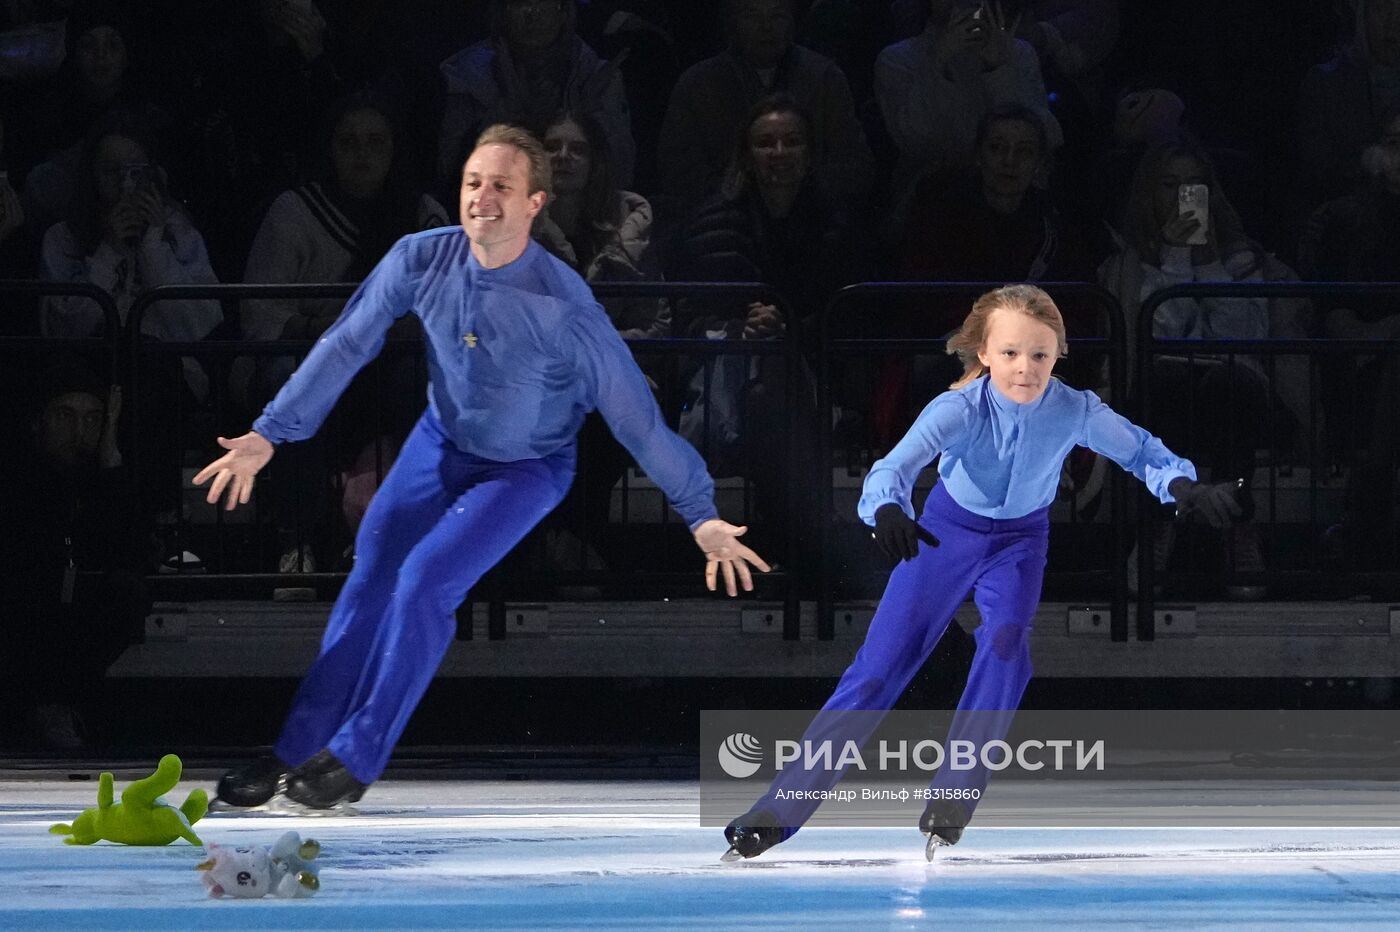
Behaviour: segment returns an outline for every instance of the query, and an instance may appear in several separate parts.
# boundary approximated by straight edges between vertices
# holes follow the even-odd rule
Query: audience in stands
[[[617,63],[603,61],[577,34],[575,0],[492,0],[493,36],[452,55],[440,64],[446,88],[446,102],[438,143],[437,185],[454,206],[462,165],[481,130],[494,123],[511,122],[539,127],[564,108],[593,116],[605,128],[619,185],[631,183],[635,154],[628,104]]]
[[[1343,520],[1327,532],[1335,553],[1352,566],[1382,568],[1395,565],[1395,485],[1400,434],[1400,356],[1388,354],[1323,360],[1329,449],[1334,455],[1350,454],[1355,460],[1347,482]],[[1360,191],[1323,204],[1314,214],[1300,249],[1300,267],[1307,278],[1323,281],[1400,282],[1400,117],[1400,113],[1387,120],[1380,140],[1367,147],[1361,160],[1367,183]],[[1395,295],[1330,299],[1322,310],[1322,335],[1335,338],[1400,341],[1400,316]]]
[[[161,285],[203,285],[216,283],[203,239],[184,207],[169,194],[168,176],[140,119],[116,111],[102,118],[81,147],[78,165],[79,191],[72,218],[48,228],[40,249],[40,277],[48,281],[94,285],[112,296],[122,330],[131,329],[130,313],[139,296]],[[144,413],[133,439],[144,465],[140,477],[145,505],[167,532],[172,570],[200,562],[178,540],[182,454],[194,437],[192,413],[207,404],[211,387],[208,368],[193,356],[143,356],[143,374],[134,403]],[[172,342],[194,342],[208,338],[222,322],[221,304],[214,300],[165,299],[146,306],[138,327],[142,339]],[[42,336],[65,339],[101,336],[116,342],[98,305],[84,296],[62,295],[42,299],[39,326]]]
[[[1400,0],[1336,0],[1347,18],[1337,36],[1298,39],[1294,22],[1325,22],[1327,16],[1287,0],[1267,35],[1251,17],[1218,19],[1203,5],[1146,7],[1121,20],[1114,0],[724,0],[499,0],[465,7],[442,0],[412,7],[311,0],[180,6],[145,0],[27,0],[0,6],[0,275],[95,284],[114,296],[123,322],[138,294],[160,283],[359,281],[395,237],[453,217],[462,155],[485,123],[509,119],[543,131],[555,165],[555,191],[534,235],[591,282],[672,279],[763,280],[785,295],[808,324],[843,282],[880,279],[1084,280],[1108,251],[1106,222],[1117,245],[1100,278],[1124,304],[1131,339],[1143,297],[1176,281],[1287,281],[1293,274],[1257,242],[1291,255],[1298,217],[1314,217],[1296,252],[1305,277],[1363,282],[1400,277],[1400,171],[1393,171],[1400,114]],[[1274,445],[1295,464],[1350,466],[1344,521],[1328,537],[1347,558],[1387,559],[1396,453],[1397,368],[1391,358],[1318,357],[1316,398],[1302,358],[1243,354],[1153,364],[1154,416],[1170,441],[1193,431],[1203,464],[1250,483],[1255,450]],[[394,421],[423,403],[406,374],[390,373],[380,398],[352,388],[339,407],[342,443],[280,454],[271,491],[288,566],[311,568],[306,529],[333,568],[339,537],[393,455]],[[784,494],[782,431],[811,398],[788,399],[776,363],[736,357],[711,364],[711,388],[696,380],[681,425],[722,464]],[[1391,300],[1328,301],[1314,331],[1305,302],[1240,298],[1167,302],[1152,322],[1157,334],[1189,337],[1398,336]],[[337,316],[340,301],[260,300],[222,308],[214,301],[162,301],[142,318],[146,339],[197,341],[229,331],[262,341],[313,339]],[[779,338],[791,323],[769,302],[603,300],[623,337]],[[1256,37],[1267,48],[1320,50],[1294,94],[1260,101],[1256,120],[1222,81],[1234,57],[1194,79],[1194,68]],[[143,397],[126,399],[149,430],[179,405],[229,406],[211,390],[209,365],[142,356]],[[897,435],[891,417],[950,381],[917,367],[895,368],[836,400],[856,424]],[[107,336],[97,306],[79,299],[0,297],[0,335]],[[626,457],[592,421],[583,443],[577,529],[595,528]],[[236,364],[230,394],[244,409],[264,402],[290,368],[275,356]],[[132,437],[133,450],[166,469],[154,511],[173,511],[180,439],[171,431]],[[1198,180],[1210,189],[1207,243],[1193,244],[1176,212],[1175,189]],[[1279,184],[1291,126],[1260,134],[1259,121],[1296,106],[1297,188]],[[925,298],[907,334],[938,337],[959,320]],[[1071,336],[1102,333],[1098,312],[1064,301]],[[1099,384],[1076,352],[1056,371],[1074,383]],[[1246,571],[1259,539],[1248,526],[1229,541]],[[1197,48],[1152,43],[1164,24],[1175,37],[1213,29]],[[384,397],[400,403],[383,432],[369,429]],[[1291,223],[1280,223],[1279,191],[1299,210]],[[1209,152],[1178,137],[1208,129]],[[662,387],[670,370],[640,353]]]
[[[24,3],[11,2],[0,6],[0,86],[26,88],[51,77],[59,70],[65,57],[65,19],[69,12],[69,0],[31,0]]]
[[[255,238],[243,279],[248,283],[360,282],[401,235],[449,224],[444,208],[413,185],[405,170],[408,159],[387,107],[368,96],[354,95],[337,103],[325,117],[325,138],[315,179],[283,193],[273,202]],[[366,504],[355,480],[372,481],[366,473],[387,470],[399,442],[423,407],[423,393],[417,390],[416,359],[398,353],[352,382],[327,430],[311,441],[293,445],[274,461],[271,484],[276,496],[282,572],[315,571],[314,540],[339,553],[346,533],[330,515],[330,476],[345,488],[339,506],[353,532]],[[243,338],[262,341],[307,341],[316,339],[336,320],[344,303],[342,299],[276,298],[244,301],[240,312]],[[233,374],[233,393],[256,411],[272,397],[296,366],[291,356],[262,356],[238,362]],[[408,315],[390,336],[415,336],[417,323]]]
[[[986,111],[1000,104],[1018,102],[1041,117],[1052,151],[1063,142],[1061,128],[1048,109],[1045,86],[1036,54],[1029,44],[1014,37],[1016,22],[997,6],[964,5],[952,0],[931,0],[926,26],[920,34],[883,49],[875,64],[875,92],[884,121],[899,154],[891,194],[895,229],[906,214],[910,195],[921,178],[952,173],[973,161],[977,127]]]
[[[173,132],[169,115],[156,101],[142,70],[149,70],[151,51],[140,39],[139,18],[128,5],[111,0],[77,3],[66,24],[66,57],[53,85],[46,93],[31,96],[34,103],[21,137],[29,155],[20,159],[31,164],[22,191],[26,213],[41,230],[72,215],[83,186],[78,177],[81,145],[91,130],[104,116],[117,111],[138,114],[146,127],[163,145]]]
[[[89,283],[113,296],[123,326],[135,298],[148,289],[163,285],[214,284],[216,280],[208,259],[205,243],[184,207],[169,195],[169,179],[151,139],[138,117],[116,111],[102,118],[81,146],[78,163],[78,193],[71,218],[52,225],[43,236],[40,255],[40,277],[48,281]],[[141,335],[166,341],[191,342],[205,339],[223,320],[217,300],[165,300],[148,307],[140,323]],[[44,300],[39,321],[42,334],[50,337],[79,338],[102,334],[104,324],[99,307],[84,297],[55,296]],[[203,369],[192,357],[182,360],[185,382],[195,399],[202,401],[208,395],[209,381]]]
[[[688,336],[738,340],[783,339],[793,314],[799,323],[812,323],[838,287],[866,276],[859,259],[864,253],[846,212],[847,205],[830,198],[815,171],[812,157],[815,126],[807,111],[791,95],[779,94],[761,99],[741,126],[729,171],[719,192],[701,206],[684,231],[670,277],[696,281],[767,282],[792,303],[786,310],[762,300],[685,299],[677,304],[676,333]],[[732,354],[700,367],[692,379],[688,410],[681,423],[682,433],[703,451],[717,475],[740,474],[756,481],[756,504],[781,529],[789,507],[798,507],[810,490],[804,476],[790,474],[785,465],[785,446],[794,428],[802,445],[814,438],[812,389],[808,380],[800,380],[795,397],[784,380],[781,357]]]
[[[1136,378],[1151,378],[1154,404],[1146,424],[1173,449],[1182,450],[1210,472],[1214,482],[1241,479],[1242,521],[1227,532],[1227,560],[1233,573],[1246,576],[1263,571],[1262,545],[1252,520],[1256,449],[1289,449],[1296,424],[1307,424],[1309,393],[1306,363],[1291,357],[1268,359],[1245,354],[1154,357],[1151,373],[1136,373]],[[1202,147],[1184,137],[1149,149],[1138,164],[1116,240],[1117,252],[1100,267],[1100,280],[1122,305],[1130,346],[1136,345],[1140,303],[1151,294],[1170,285],[1197,282],[1256,282],[1294,280],[1294,272],[1247,236]],[[1306,337],[1310,306],[1304,302],[1282,299],[1209,297],[1172,299],[1157,306],[1150,324],[1157,338],[1221,340]],[[1180,190],[1185,185],[1205,185],[1208,190],[1208,220],[1180,210]],[[1293,424],[1274,424],[1282,408],[1295,417]],[[1275,406],[1270,393],[1278,395],[1284,404]]]
[[[1097,262],[1083,232],[1064,219],[1046,188],[1049,179],[1051,147],[1041,115],[1020,103],[1008,103],[987,111],[979,125],[974,142],[974,161],[970,167],[945,177],[927,176],[916,189],[897,252],[900,277],[911,280],[1094,281]]]
[[[650,250],[652,215],[650,203],[638,193],[618,189],[604,126],[588,114],[565,111],[555,116],[540,134],[552,166],[552,195],[535,222],[533,236],[590,282],[644,281],[660,277]],[[566,567],[598,565],[611,550],[603,532],[608,522],[611,491],[632,460],[596,412],[588,415],[578,437],[579,454],[577,479],[546,531],[548,552],[553,565]],[[671,335],[671,302],[660,298],[619,299],[602,296],[600,300],[623,339],[660,339]],[[640,360],[645,372],[656,368],[644,355]]]
[[[552,165],[552,192],[545,209],[535,220],[533,236],[588,281],[635,281],[654,277],[649,251],[653,211],[645,196],[619,188],[604,126],[589,114],[563,111],[551,120],[540,135]],[[668,305],[654,301],[620,303],[603,300],[623,338],[657,338],[669,335],[670,319]]]
[[[5,155],[6,151],[5,121],[0,117],[0,279],[27,279],[35,277],[37,261],[32,224],[26,222],[27,218],[20,198],[9,176]],[[0,321],[0,334],[15,335],[34,332],[33,322],[21,320],[21,315],[12,310],[7,310]]]
[[[183,39],[201,51],[198,59],[189,63],[183,117],[192,166],[191,209],[211,238],[214,267],[222,277],[232,281],[239,275],[258,226],[272,198],[312,176],[319,158],[317,131],[319,117],[338,99],[349,92],[337,38],[315,0],[251,0],[247,2],[208,6],[194,34]]]
[[[1347,193],[1363,181],[1360,154],[1378,136],[1388,116],[1400,110],[1400,0],[1353,0],[1355,23],[1333,58],[1308,70],[1299,89],[1297,114],[1298,180],[1303,197],[1310,206]]]
[[[630,189],[651,192],[659,188],[657,145],[670,94],[685,64],[694,59],[688,55],[690,46],[702,38],[694,20],[709,13],[697,5],[675,3],[670,0],[590,0],[578,7],[578,31],[600,56],[617,64],[630,110],[630,124],[636,152]]]
[[[978,281],[993,282],[1094,281],[1101,255],[1089,245],[1090,237],[1060,213],[1046,187],[1051,176],[1050,147],[1041,115],[1021,104],[1008,102],[985,114],[976,135],[973,166],[947,175],[926,177],[913,192],[907,221],[895,251],[898,277],[913,281]],[[889,442],[901,435],[924,402],[961,376],[961,365],[955,357],[939,354],[911,359],[904,355],[880,365],[872,421],[876,437]],[[967,295],[920,296],[892,322],[890,335],[940,337],[959,327],[966,315]],[[1101,336],[1107,332],[1101,308],[1057,297],[1070,337]],[[1087,365],[1099,361],[1076,356],[1056,366],[1061,378],[1076,366],[1074,382],[1081,387],[1100,387]]]
[[[718,190],[731,163],[734,140],[744,132],[754,105],[768,94],[786,93],[811,117],[804,157],[815,177],[828,187],[862,198],[874,184],[874,159],[858,121],[846,78],[832,60],[794,43],[793,0],[724,0],[728,42],[725,50],[688,68],[676,83],[661,131],[658,154],[662,189],[686,205],[694,205]]]
[[[117,424],[122,402],[120,389],[97,376],[85,360],[66,354],[54,357],[37,375],[31,420],[0,468],[0,525],[6,529],[0,540],[0,685],[9,724],[25,720],[35,738],[49,748],[75,748],[84,742],[83,716],[101,710],[98,702],[103,674],[129,644],[140,641],[149,604],[142,576],[152,569],[152,542],[135,506],[133,481],[117,443]]]

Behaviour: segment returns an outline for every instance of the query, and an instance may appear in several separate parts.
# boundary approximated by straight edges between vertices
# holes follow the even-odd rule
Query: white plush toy
[[[227,846],[211,843],[206,846],[210,857],[197,866],[212,897],[257,898],[269,895],[284,898],[309,897],[319,889],[318,868],[310,863],[321,852],[319,843],[310,839],[303,841],[296,831],[288,831],[273,846]]]

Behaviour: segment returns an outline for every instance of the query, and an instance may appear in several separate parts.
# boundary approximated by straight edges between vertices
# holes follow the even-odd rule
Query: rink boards
[[[504,638],[489,639],[485,605],[475,605],[469,633],[452,644],[438,676],[838,677],[865,637],[875,603],[838,604],[834,640],[817,640],[814,605],[803,602],[799,641],[784,640],[782,603],[698,599],[645,602],[548,602],[507,604]],[[1382,603],[1350,602],[1210,603],[1158,605],[1155,642],[1110,641],[1107,605],[1041,603],[1033,624],[1032,655],[1037,677],[1400,677],[1400,608]],[[300,677],[316,653],[330,607],[329,602],[205,601],[158,603],[147,620],[145,643],[131,646],[109,671],[111,677]],[[956,618],[965,629],[975,628],[979,616],[968,602]]]

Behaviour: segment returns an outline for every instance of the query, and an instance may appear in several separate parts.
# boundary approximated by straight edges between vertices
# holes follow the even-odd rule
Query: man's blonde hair
[[[528,195],[542,190],[548,195],[552,190],[552,165],[542,143],[530,132],[513,124],[498,123],[487,127],[478,137],[473,151],[487,145],[504,145],[513,147],[526,156],[528,163]]]
[[[975,302],[970,313],[956,334],[948,341],[947,352],[958,356],[963,365],[963,375],[949,387],[955,389],[962,388],[986,373],[987,369],[977,356],[986,344],[988,324],[992,312],[999,309],[1023,313],[1050,327],[1057,337],[1059,358],[1067,355],[1067,340],[1062,315],[1051,297],[1042,288],[1029,284],[1010,284],[983,294]]]

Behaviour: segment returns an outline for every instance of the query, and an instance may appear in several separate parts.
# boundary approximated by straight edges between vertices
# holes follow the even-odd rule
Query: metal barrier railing
[[[20,279],[16,280],[0,279],[0,295],[12,295],[42,297],[47,296],[67,296],[82,297],[92,301],[102,310],[106,335],[113,336],[121,331],[120,316],[114,300],[110,294],[96,285],[84,282],[67,282]]]
[[[819,638],[834,637],[833,595],[830,556],[833,432],[832,360],[856,353],[901,353],[942,351],[944,339],[837,336],[834,326],[853,302],[925,295],[970,298],[1000,283],[867,283],[848,287],[832,299],[814,340],[778,293],[757,283],[599,283],[593,288],[600,299],[763,299],[784,309],[789,324],[787,339],[767,341],[676,339],[631,341],[632,352],[641,360],[652,358],[674,365],[681,360],[718,360],[728,355],[781,359],[788,399],[800,397],[807,351],[816,355],[816,457],[807,456],[799,429],[786,430],[784,449],[789,474],[800,480],[810,472],[818,494],[817,557],[799,574],[798,540],[802,530],[797,508],[788,508],[782,577],[785,637],[797,638],[801,583],[815,583]],[[354,291],[354,284],[165,286],[144,294],[133,304],[124,327],[111,297],[92,285],[3,280],[0,296],[80,295],[101,307],[106,335],[82,341],[5,337],[5,346],[43,351],[57,348],[98,349],[111,354],[114,374],[134,389],[159,357],[297,356],[310,348],[314,341],[161,343],[138,337],[144,312],[160,300],[217,300],[225,303],[264,298],[346,298]],[[1320,359],[1360,355],[1397,355],[1400,342],[1388,340],[1292,339],[1204,341],[1155,339],[1150,323],[1158,306],[1174,298],[1226,297],[1339,299],[1400,296],[1400,283],[1288,283],[1266,284],[1202,283],[1165,288],[1143,300],[1133,358],[1138,374],[1149,372],[1155,355],[1259,356],[1270,366],[1278,356],[1308,356],[1312,376]],[[1123,323],[1112,296],[1091,284],[1044,283],[1057,299],[1085,300],[1106,311],[1107,336],[1071,339],[1071,345],[1107,355],[1110,392],[1116,406],[1124,399],[1128,356]],[[1155,635],[1151,536],[1155,518],[1146,494],[1139,494],[1137,639],[1150,641]],[[491,636],[504,634],[504,595],[511,584],[526,585],[539,577],[526,573],[482,582],[492,608]],[[1114,554],[1122,554],[1130,530],[1121,471],[1114,469],[1110,493]],[[1127,640],[1126,583],[1116,557],[1103,573],[1113,575],[1111,629],[1113,640]],[[1147,426],[1155,405],[1150,379],[1139,378],[1133,392],[1138,406],[1132,417]],[[272,573],[234,573],[216,576],[221,586],[237,589],[284,578]],[[644,574],[581,572],[569,581],[619,580],[630,585],[644,580]],[[154,415],[131,389],[127,398],[133,431]],[[209,582],[167,577],[169,585],[205,592]],[[389,342],[387,352],[418,352],[418,341]],[[344,574],[309,575],[308,582],[334,584]],[[139,473],[142,450],[137,446],[127,456],[134,473]],[[1310,476],[1310,495],[1315,499],[1318,480],[1315,468]],[[1319,408],[1315,377],[1308,405]],[[708,389],[713,368],[702,364]]]
[[[976,296],[1006,283],[1002,282],[908,282],[904,283],[866,283],[849,286],[834,295],[821,319],[818,359],[818,447],[824,469],[819,510],[823,516],[818,573],[817,626],[819,639],[831,639],[835,632],[831,534],[835,510],[830,457],[833,452],[833,359],[879,351],[900,354],[935,351],[942,352],[947,344],[943,337],[838,336],[835,330],[845,310],[860,299],[880,299],[882,313],[888,313],[889,299],[896,297],[930,297],[962,299],[953,327],[961,323]],[[1126,341],[1121,309],[1112,294],[1097,286],[1083,283],[1039,282],[1063,306],[1068,300],[1098,308],[1108,333],[1098,338],[1070,338],[1070,346],[1099,351],[1107,355],[1109,392],[1114,399],[1123,398]],[[1127,640],[1127,584],[1115,561],[1094,575],[1111,587],[1111,638],[1117,641]],[[1114,553],[1124,553],[1128,541],[1124,513],[1124,482],[1120,469],[1110,473],[1109,490]]]
[[[1271,388],[1275,382],[1277,356],[1305,356],[1308,364],[1308,423],[1301,426],[1308,431],[1310,450],[1318,449],[1317,429],[1321,375],[1317,368],[1319,360],[1343,356],[1400,354],[1400,342],[1389,340],[1310,338],[1201,340],[1157,338],[1152,331],[1155,314],[1165,302],[1180,298],[1274,298],[1327,299],[1400,297],[1400,283],[1333,283],[1329,282],[1231,283],[1180,284],[1156,291],[1143,300],[1136,323],[1135,370],[1136,419],[1150,429],[1156,400],[1149,375],[1155,357],[1166,355],[1188,358],[1188,365],[1205,356],[1224,356],[1228,365],[1241,356],[1262,356]],[[1151,542],[1159,519],[1146,494],[1138,497],[1138,594],[1137,638],[1152,641],[1156,636],[1154,580],[1157,571]],[[1275,584],[1291,576],[1294,584],[1323,584],[1336,575],[1316,567],[1304,574],[1267,570],[1252,582]],[[1319,457],[1314,456],[1309,471],[1309,534],[1317,534]],[[1269,486],[1270,510],[1273,514],[1277,491],[1272,477]],[[1270,460],[1278,459],[1276,438],[1270,429]],[[1400,582],[1400,575],[1372,574],[1389,582]],[[1271,416],[1278,400],[1272,388],[1268,400]],[[1353,578],[1366,575],[1350,570],[1347,574]]]
[[[345,300],[354,293],[357,283],[320,283],[312,284],[226,284],[161,286],[142,293],[130,308],[123,349],[133,376],[133,397],[148,398],[140,391],[160,360],[189,357],[206,364],[217,361],[232,363],[239,358],[254,360],[288,357],[300,361],[316,340],[207,340],[184,343],[141,339],[139,326],[148,310],[162,301],[207,300],[220,302],[225,321],[238,318],[231,312],[244,301],[277,299],[318,300]],[[236,571],[193,577],[181,575],[156,577],[167,597],[201,597],[217,586],[222,592],[265,593],[267,584],[287,578],[277,573]],[[190,413],[184,406],[187,399],[181,391],[163,398],[170,408],[157,412],[138,404],[133,411],[132,430],[136,437],[153,428],[146,423],[158,419],[178,430]],[[228,566],[226,513],[221,507],[214,510],[216,552],[212,561],[218,567]],[[218,413],[230,407],[230,388],[225,378],[210,378],[210,395],[205,406]],[[297,573],[296,582],[319,589],[338,586],[345,576],[343,572]],[[421,352],[417,340],[386,341],[383,357]],[[134,445],[129,460],[140,471],[159,467],[144,461],[145,445]],[[266,494],[255,496],[250,505],[253,525],[262,524]],[[228,429],[241,433],[252,425],[250,421],[228,420]],[[370,414],[378,420],[382,411],[377,407]],[[301,461],[297,457],[293,468],[300,473]],[[299,546],[304,528],[296,527]],[[379,368],[376,363],[369,370],[377,376]],[[181,500],[179,522],[185,521]],[[381,463],[380,478],[388,465]],[[264,482],[266,493],[273,488]]]
[[[713,388],[713,362],[721,357],[776,358],[782,363],[785,383],[795,385],[801,358],[797,350],[800,322],[794,319],[786,299],[769,286],[757,283],[601,283],[594,289],[600,299],[763,300],[778,307],[789,320],[787,339],[755,341],[692,339],[632,340],[628,345],[640,362],[654,357],[673,364],[685,359],[700,360],[706,394]],[[488,631],[492,637],[505,636],[505,600],[510,591],[530,599],[530,587],[544,582],[591,585],[616,583],[681,582],[674,574],[645,573],[631,568],[616,572],[585,571],[544,573],[515,561],[506,573],[505,564],[477,585],[488,601]],[[213,285],[205,286],[165,286],[143,294],[131,308],[132,333],[148,308],[161,300],[219,300],[225,302],[273,298],[346,298],[354,291],[354,285]],[[195,343],[164,343],[133,338],[127,343],[133,369],[141,370],[158,357],[192,356],[207,359],[217,357],[302,355],[315,341],[207,341]],[[798,638],[800,612],[798,562],[795,556],[796,532],[783,534],[789,548],[777,579],[765,584],[782,586],[784,606],[783,627],[785,638]],[[219,575],[220,583],[260,584],[287,579],[271,573]],[[299,578],[311,585],[335,584],[344,574],[303,574]],[[796,469],[797,439],[790,431],[785,435],[788,464]],[[186,579],[166,585],[197,589],[211,584]],[[422,355],[419,342],[406,340],[406,350]],[[624,523],[629,498],[624,486],[623,499]],[[786,514],[790,525],[798,519],[793,508]],[[694,584],[693,572],[684,576],[684,584]],[[663,525],[672,522],[668,513],[663,511]]]
[[[0,337],[0,350],[6,357],[13,355],[19,358],[21,366],[32,364],[46,352],[67,352],[86,358],[100,357],[106,373],[114,384],[129,386],[130,373],[125,365],[125,356],[121,353],[122,327],[118,310],[113,298],[105,291],[89,283],[21,280],[0,280],[0,304],[16,298],[77,297],[91,302],[99,309],[102,322],[98,335],[80,338],[52,337],[33,335],[13,335]],[[19,396],[5,398],[10,405],[23,401],[23,392],[34,385],[28,378],[22,378],[15,384],[6,384],[7,393],[18,390]],[[13,375],[17,362],[4,357],[0,362]],[[40,304],[32,309],[36,317],[44,313]],[[15,308],[5,307],[5,313],[15,313]],[[42,329],[36,326],[16,329]]]

